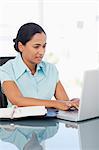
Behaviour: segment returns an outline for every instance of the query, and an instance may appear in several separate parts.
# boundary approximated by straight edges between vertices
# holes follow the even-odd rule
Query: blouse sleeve
[[[1,84],[5,81],[9,81],[13,80],[10,73],[9,73],[5,70],[2,69],[2,66],[0,69],[0,78]]]

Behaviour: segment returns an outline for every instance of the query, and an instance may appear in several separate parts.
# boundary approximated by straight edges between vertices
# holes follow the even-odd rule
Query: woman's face
[[[19,44],[19,48],[22,53],[22,57],[24,61],[24,62],[34,64],[39,64],[41,61],[43,57],[45,52],[46,42],[46,36],[43,32],[41,33],[37,33],[33,36],[31,40],[29,41],[24,45],[20,42]]]

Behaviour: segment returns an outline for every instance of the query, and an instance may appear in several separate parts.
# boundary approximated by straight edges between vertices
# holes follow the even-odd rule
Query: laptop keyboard
[[[68,120],[74,121],[77,120],[78,114],[78,110],[74,110],[62,111],[60,110],[57,115],[57,118]]]

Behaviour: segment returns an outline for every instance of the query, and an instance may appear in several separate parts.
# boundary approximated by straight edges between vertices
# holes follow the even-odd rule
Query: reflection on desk
[[[76,123],[57,119],[47,118],[47,119],[28,120],[16,121],[0,121],[0,139],[6,142],[9,142],[15,144],[19,150],[99,150],[99,119],[94,119],[86,121]]]
[[[50,138],[56,134],[58,130],[58,123],[52,122],[51,122],[47,121],[47,126],[46,124],[46,121],[42,120],[33,120],[35,121],[31,120],[33,121],[26,121],[24,122],[20,121],[16,121],[16,122],[14,121],[13,123],[9,122],[10,123],[6,122],[1,122],[0,127],[0,139],[4,140],[3,141],[15,144],[19,150],[33,150],[31,149],[38,150],[43,150],[44,141],[49,138]],[[25,125],[25,122],[27,123]],[[49,122],[49,125],[48,123]]]
[[[77,129],[78,136],[79,146],[79,150],[99,150],[99,119],[91,119],[93,120],[89,120],[76,123],[78,122],[76,122],[62,121],[64,120],[60,121],[65,123],[65,127],[69,129],[69,128],[76,129]]]
[[[79,137],[79,141],[81,149],[82,150],[99,150],[99,118],[98,120],[95,120],[91,121],[93,120],[83,123],[79,124],[78,127]]]
[[[13,144],[9,142],[5,142],[1,140],[0,141],[0,150],[18,150],[18,148]]]

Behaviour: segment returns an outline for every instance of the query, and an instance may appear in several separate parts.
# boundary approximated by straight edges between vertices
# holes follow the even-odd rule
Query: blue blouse
[[[30,70],[29,69],[23,61],[21,56],[19,53],[15,58],[15,59],[10,60],[6,63],[0,67],[0,76],[1,84],[5,81],[14,81],[17,85],[21,92],[24,97],[28,97],[42,99],[46,99],[50,100],[54,95],[57,82],[59,81],[59,77],[58,72],[54,64],[53,64],[43,61],[39,64],[38,63],[36,71],[34,75],[32,75]]]

